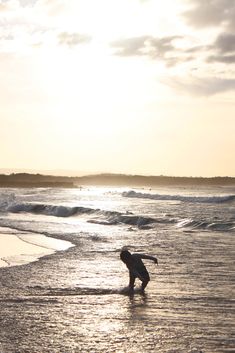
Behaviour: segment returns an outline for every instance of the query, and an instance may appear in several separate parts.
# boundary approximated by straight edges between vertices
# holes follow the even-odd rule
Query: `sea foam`
[[[149,199],[156,200],[160,200],[178,201],[187,202],[208,203],[221,203],[233,201],[235,200],[235,195],[213,196],[194,196],[174,195],[158,194],[142,193],[136,192],[132,190],[129,191],[121,193],[123,197],[136,198]]]

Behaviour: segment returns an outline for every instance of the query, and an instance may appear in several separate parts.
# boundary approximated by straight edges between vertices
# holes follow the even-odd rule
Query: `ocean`
[[[50,241],[68,241],[69,246],[59,246],[56,252],[33,260],[23,254],[2,259],[8,265],[0,268],[0,353],[40,353],[113,352],[204,353],[235,352],[235,293],[234,289],[235,269],[235,187],[180,187],[142,188],[86,187],[66,189],[60,188],[0,188],[0,233],[15,234],[21,240],[50,249]],[[119,253],[124,246],[131,252],[149,254],[158,258],[158,266],[151,261],[143,260],[152,278],[143,294],[137,290],[133,293],[127,292],[128,270],[120,260]],[[136,289],[142,284],[136,280]]]

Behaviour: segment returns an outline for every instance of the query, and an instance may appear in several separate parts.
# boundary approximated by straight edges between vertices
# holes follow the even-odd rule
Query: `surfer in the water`
[[[133,290],[134,288],[135,279],[138,278],[140,279],[142,283],[141,288],[143,290],[145,289],[147,285],[150,280],[150,277],[148,272],[143,262],[142,263],[142,259],[145,259],[154,261],[154,263],[158,264],[158,261],[156,257],[151,256],[143,254],[135,253],[131,254],[128,250],[122,250],[120,254],[120,256],[121,260],[125,263],[129,271],[129,286],[130,290]]]

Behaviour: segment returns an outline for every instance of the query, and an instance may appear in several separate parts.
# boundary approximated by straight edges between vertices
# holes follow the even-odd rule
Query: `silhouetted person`
[[[122,250],[120,254],[120,256],[121,260],[125,263],[129,271],[129,287],[132,291],[134,288],[135,279],[138,278],[142,281],[141,289],[144,290],[150,280],[150,277],[148,272],[143,262],[142,263],[142,259],[146,259],[154,261],[154,263],[158,264],[158,262],[157,258],[152,256],[136,253],[132,254],[127,250]]]

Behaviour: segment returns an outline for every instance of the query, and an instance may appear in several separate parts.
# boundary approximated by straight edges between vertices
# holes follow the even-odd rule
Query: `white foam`
[[[156,200],[181,201],[186,202],[207,203],[220,203],[227,202],[235,200],[235,195],[227,195],[219,196],[221,195],[215,196],[196,196],[176,195],[152,194],[146,193],[139,193],[132,190],[131,191],[125,192],[122,193],[122,196],[132,198],[136,198],[151,199]]]

